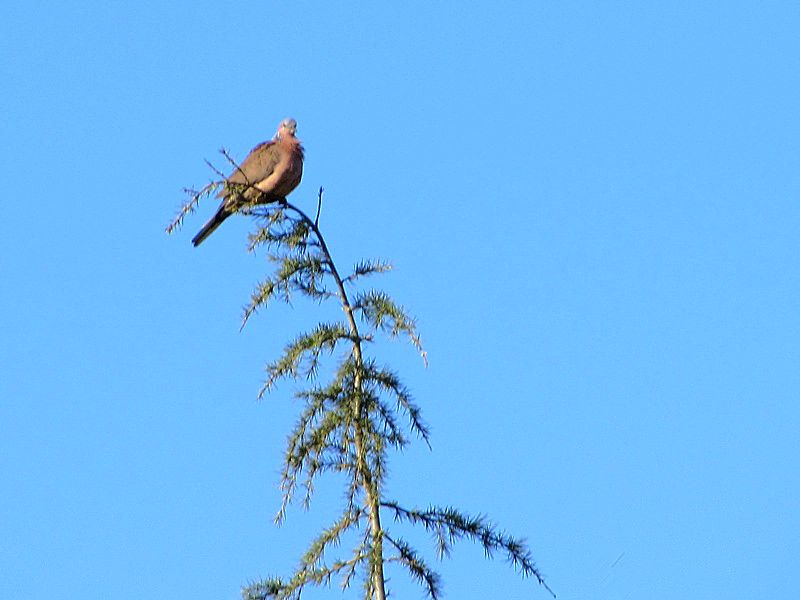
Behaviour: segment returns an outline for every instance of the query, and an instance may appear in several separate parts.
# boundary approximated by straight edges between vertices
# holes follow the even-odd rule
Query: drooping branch
[[[530,551],[523,540],[518,540],[499,530],[482,516],[468,516],[451,507],[431,507],[424,510],[404,508],[395,502],[382,502],[382,506],[393,511],[396,520],[419,524],[433,534],[439,557],[449,556],[453,542],[465,538],[481,544],[487,557],[491,557],[495,551],[504,552],[508,561],[524,576],[533,576],[555,598],[555,594],[547,585],[541,573],[535,565]]]
[[[183,192],[190,196],[189,201],[185,202],[171,222],[165,229],[167,234],[171,234],[180,228],[186,216],[193,213],[201,200],[210,195],[220,187],[220,182],[211,182],[205,186],[200,190],[196,190],[188,188],[184,188]]]
[[[396,539],[387,534],[386,538],[397,551],[398,555],[387,558],[387,562],[398,562],[404,565],[409,571],[414,579],[425,586],[427,593],[432,600],[438,600],[441,592],[441,580],[439,574],[432,570],[427,564],[409,544],[400,538]]]

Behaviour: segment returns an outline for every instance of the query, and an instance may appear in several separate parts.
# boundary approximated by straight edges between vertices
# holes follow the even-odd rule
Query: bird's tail
[[[206,223],[192,240],[192,244],[196,247],[201,243],[219,227],[222,223],[231,213],[226,210],[222,205],[212,218]]]

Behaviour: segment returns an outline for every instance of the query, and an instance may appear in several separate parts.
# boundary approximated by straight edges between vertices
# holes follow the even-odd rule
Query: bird
[[[288,118],[281,121],[273,140],[256,145],[237,169],[226,179],[226,183],[252,186],[241,192],[227,186],[216,195],[223,200],[213,217],[206,223],[192,240],[192,244],[196,247],[220,226],[222,222],[241,208],[254,202],[267,203],[284,200],[286,196],[298,186],[302,178],[304,150],[296,135],[297,127],[296,119]]]

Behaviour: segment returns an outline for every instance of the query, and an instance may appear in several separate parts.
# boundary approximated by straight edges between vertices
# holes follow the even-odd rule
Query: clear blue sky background
[[[379,283],[417,316],[431,363],[426,371],[412,348],[390,343],[375,350],[405,377],[433,430],[433,452],[419,444],[393,459],[389,493],[407,504],[443,503],[482,513],[529,541],[539,566],[561,600],[797,598],[799,542],[800,228],[800,6],[795,2],[206,2],[28,2],[6,5],[0,24],[0,167],[4,184],[0,249],[0,598],[236,600],[240,585],[264,575],[287,574],[314,531],[340,507],[339,488],[323,486],[315,511],[294,510],[280,530],[270,522],[279,504],[278,473],[285,436],[296,415],[289,385],[257,404],[263,367],[293,334],[320,316],[314,304],[268,310],[239,333],[240,308],[269,265],[245,253],[246,218],[231,219],[198,250],[188,241],[215,207],[210,202],[171,238],[163,230],[182,201],[181,187],[203,185],[212,176],[203,162],[224,145],[240,160],[286,116],[296,117],[307,152],[305,179],[291,198],[312,210],[319,185],[327,188],[322,223],[335,257],[346,267],[362,257],[387,257],[397,269]],[[465,544],[441,567],[448,599],[547,598],[546,591]],[[422,598],[422,589],[393,571],[394,598]],[[308,598],[340,598],[336,587]]]

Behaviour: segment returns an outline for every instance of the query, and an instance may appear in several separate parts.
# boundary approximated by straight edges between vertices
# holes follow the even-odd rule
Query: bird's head
[[[291,118],[285,118],[280,124],[276,134],[276,138],[279,139],[289,137],[295,137],[297,128],[297,123],[295,119]]]

